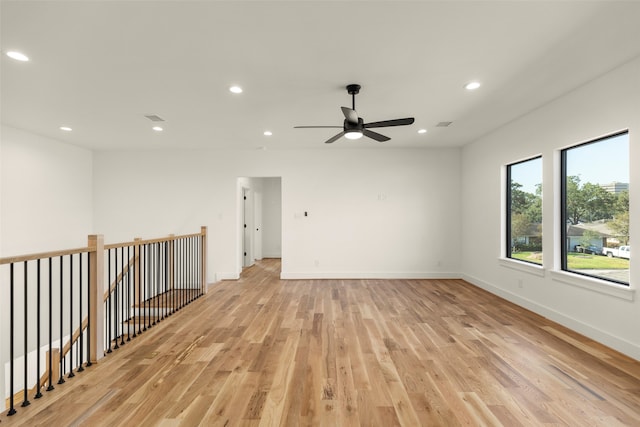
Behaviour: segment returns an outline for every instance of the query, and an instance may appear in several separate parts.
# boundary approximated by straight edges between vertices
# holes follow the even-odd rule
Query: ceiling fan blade
[[[364,124],[364,128],[386,127],[397,126],[409,125],[414,123],[414,118],[404,118],[402,119],[398,119],[381,121],[368,123]]]
[[[327,144],[333,143],[334,142],[340,138],[346,133],[343,131],[334,136],[326,141],[324,142]]]
[[[294,126],[294,128],[343,128],[343,126]]]
[[[381,134],[365,129],[362,130],[363,134],[368,137],[373,139],[379,142],[384,142],[390,140],[390,138]]]
[[[348,122],[354,124],[358,124],[358,116],[355,110],[345,107],[341,107],[343,113],[345,117]]]

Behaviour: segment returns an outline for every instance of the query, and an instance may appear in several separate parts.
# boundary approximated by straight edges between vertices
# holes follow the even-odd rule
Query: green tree
[[[525,212],[531,223],[542,224],[542,184],[537,184],[535,194],[529,194],[528,206]]]
[[[523,214],[527,207],[527,193],[521,190],[522,185],[514,181],[511,181],[511,204],[510,209],[513,214]]]
[[[542,223],[542,188],[541,184],[537,184],[535,194],[521,190],[522,185],[513,181],[511,183],[511,214],[522,214],[526,215],[531,223]]]
[[[629,191],[623,191],[616,194],[614,205],[614,215],[625,213],[629,212]]]
[[[592,230],[585,230],[582,235],[580,239],[580,245],[584,247],[586,247],[592,245],[592,241],[599,238],[600,236],[598,233]]]
[[[627,245],[629,241],[629,214],[628,209],[627,211],[617,214],[611,222],[609,222],[609,228],[616,233],[616,237],[621,241],[623,245]]]
[[[598,185],[590,183],[581,184],[579,176],[568,176],[566,183],[566,203],[567,217],[573,225],[580,222],[593,221],[612,218],[615,213],[615,204],[616,196],[608,192]]]
[[[511,227],[512,247],[515,247],[517,241],[519,237],[525,237],[528,233],[531,226],[531,223],[526,215],[521,213],[512,213],[511,218]]]
[[[590,183],[585,183],[580,190],[586,205],[586,215],[588,221],[593,221],[613,218],[614,212],[614,205],[616,197],[613,193],[608,192],[599,185]]]

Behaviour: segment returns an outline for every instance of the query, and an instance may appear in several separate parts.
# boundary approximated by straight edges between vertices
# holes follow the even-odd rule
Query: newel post
[[[201,226],[201,258],[200,262],[201,266],[201,292],[206,294],[207,290],[207,226]]]
[[[104,240],[103,235],[90,235],[88,238],[88,246],[90,250],[89,261],[90,274],[89,293],[89,338],[90,342],[89,355],[89,362],[94,363],[104,357],[104,305],[103,301],[104,297]]]

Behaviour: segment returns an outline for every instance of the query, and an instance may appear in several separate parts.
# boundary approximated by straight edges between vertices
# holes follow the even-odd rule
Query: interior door
[[[252,247],[252,222],[253,212],[251,200],[251,194],[249,188],[243,188],[243,267],[248,267],[254,264],[254,259]]]

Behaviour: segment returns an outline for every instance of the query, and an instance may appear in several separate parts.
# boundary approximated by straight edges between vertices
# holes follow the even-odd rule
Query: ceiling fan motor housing
[[[358,123],[354,123],[350,122],[346,119],[345,118],[343,126],[345,132],[352,131],[362,131],[364,128],[364,122],[362,118],[358,118]]]

